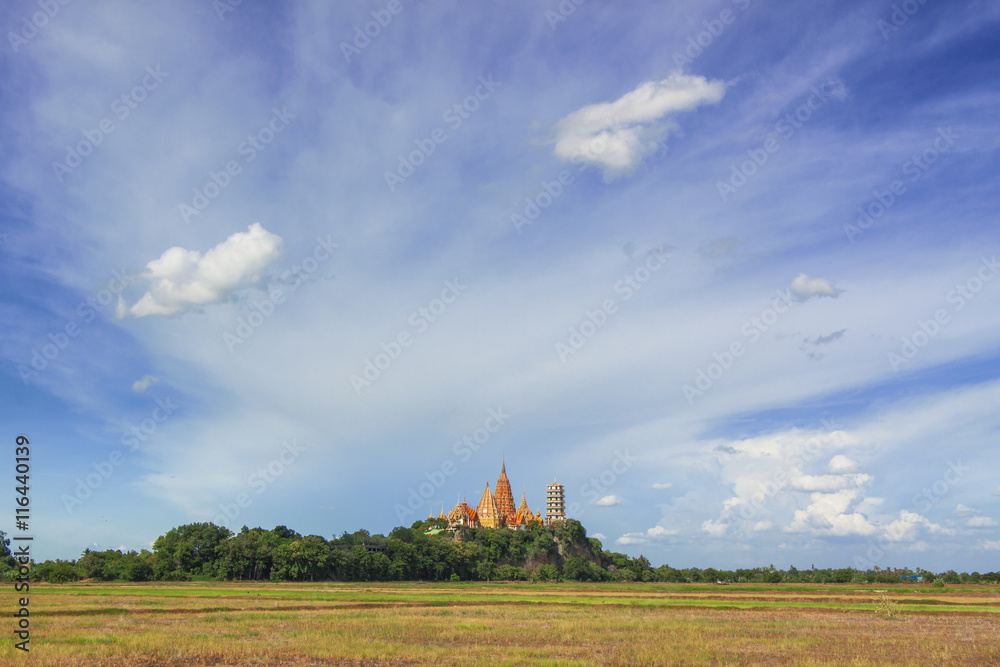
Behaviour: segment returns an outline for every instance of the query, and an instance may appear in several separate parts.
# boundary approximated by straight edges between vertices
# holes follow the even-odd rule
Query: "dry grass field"
[[[8,615],[0,657],[1,664],[66,665],[636,665],[816,665],[821,664],[1000,665],[1000,588],[987,586],[950,586],[941,590],[925,586],[794,585],[558,584],[329,584],[212,583],[31,585],[31,655],[13,649],[13,619]],[[13,612],[14,594],[9,588],[2,600]]]

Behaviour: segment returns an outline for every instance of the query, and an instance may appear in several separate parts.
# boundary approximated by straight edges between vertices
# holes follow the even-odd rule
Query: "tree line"
[[[917,581],[944,583],[1000,583],[1000,573],[964,573],[888,568],[863,571],[851,568],[836,569],[778,570],[774,566],[732,570],[688,568],[679,569],[664,565],[654,568],[644,556],[633,557],[604,549],[600,540],[588,536],[579,521],[570,519],[553,527],[534,526],[524,531],[468,529],[429,534],[430,530],[447,528],[445,520],[432,519],[393,529],[387,536],[360,530],[329,539],[315,535],[304,536],[282,525],[269,530],[244,527],[237,533],[211,523],[193,523],[172,528],[154,542],[152,551],[85,550],[78,560],[48,560],[32,565],[32,580],[59,583],[88,579],[95,581],[184,581],[195,580],[284,581],[535,581],[766,583],[871,583],[886,584]],[[7,581],[17,575],[7,538],[0,530],[0,572]]]

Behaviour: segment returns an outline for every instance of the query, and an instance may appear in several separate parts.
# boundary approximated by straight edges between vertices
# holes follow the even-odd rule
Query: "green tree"
[[[233,535],[229,529],[210,523],[194,523],[173,528],[153,542],[153,553],[157,556],[156,565],[159,570],[158,575],[168,571],[179,570],[189,573],[200,574],[204,573],[205,565],[214,570],[214,563],[218,559],[220,547]]]
[[[79,580],[81,578],[78,572],[74,562],[70,561],[57,560],[55,561],[47,560],[32,567],[32,577],[37,580],[45,581],[51,583],[65,583]]]
[[[6,535],[4,531],[0,530],[0,569],[4,569],[17,568],[16,560],[13,556],[9,548],[10,540]]]
[[[111,581],[119,578],[119,570],[118,566],[123,554],[115,550],[108,550],[99,552],[86,549],[77,564],[84,577],[99,581]]]
[[[142,552],[131,551],[123,555],[118,559],[117,568],[117,578],[127,581],[138,582],[149,581],[153,579],[155,575],[151,560],[153,556],[148,550],[142,550]]]

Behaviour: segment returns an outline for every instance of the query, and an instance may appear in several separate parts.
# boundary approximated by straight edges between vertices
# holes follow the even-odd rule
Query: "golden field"
[[[31,655],[13,649],[14,619],[8,613],[0,659],[3,664],[72,665],[665,665],[816,665],[821,664],[1000,665],[1000,587],[977,585],[934,588],[926,585],[872,586],[855,585],[555,584],[417,583],[338,584],[206,583],[154,583],[142,584],[31,584]],[[15,611],[17,598],[10,585],[2,598],[7,609]]]

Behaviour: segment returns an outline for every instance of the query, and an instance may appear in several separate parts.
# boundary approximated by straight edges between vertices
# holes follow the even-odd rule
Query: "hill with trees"
[[[866,572],[851,568],[834,569],[778,570],[773,566],[731,570],[689,568],[677,569],[664,564],[654,569],[644,555],[635,558],[604,549],[600,540],[588,536],[580,522],[571,519],[551,527],[535,526],[523,531],[500,529],[448,529],[444,519],[432,519],[393,529],[387,536],[360,530],[329,539],[315,535],[304,536],[282,525],[268,530],[244,527],[237,533],[211,523],[193,523],[172,528],[154,541],[152,551],[85,550],[77,561],[56,560],[33,564],[32,579],[57,583],[88,579],[98,581],[181,581],[192,580],[293,581],[527,581],[793,583],[869,583],[888,584],[917,580],[938,585],[964,583],[1000,583],[1000,573],[958,573],[952,570],[938,574],[919,569],[875,568]],[[17,575],[7,538],[0,530],[0,572],[8,582]]]

